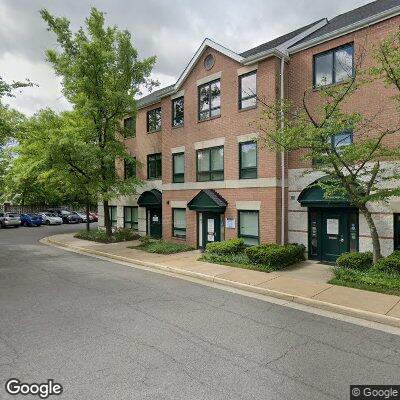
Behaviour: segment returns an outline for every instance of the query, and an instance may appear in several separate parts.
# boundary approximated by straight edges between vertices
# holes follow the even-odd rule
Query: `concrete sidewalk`
[[[282,299],[359,318],[394,326],[400,327],[400,297],[327,284],[331,276],[329,267],[313,261],[307,261],[298,265],[282,271],[268,273],[197,261],[200,255],[199,251],[193,251],[169,255],[152,254],[139,250],[126,248],[135,244],[134,242],[124,242],[112,244],[102,244],[74,238],[72,234],[61,234],[42,239],[43,243],[52,244],[83,253],[105,257],[138,265],[154,268],[234,287],[244,290]]]

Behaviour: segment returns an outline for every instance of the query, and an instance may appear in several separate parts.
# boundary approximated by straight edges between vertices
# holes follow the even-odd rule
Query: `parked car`
[[[61,210],[61,214],[60,216],[62,219],[63,223],[69,224],[72,223],[79,223],[80,221],[79,217],[76,213],[72,213],[68,211],[64,210]]]
[[[73,210],[72,214],[76,215],[78,218],[80,223],[81,223],[85,222],[86,224],[87,219],[86,214],[79,212],[74,212]]]
[[[89,214],[92,220],[92,222],[98,222],[98,214],[94,212],[89,212]]]
[[[19,227],[21,223],[20,217],[17,214],[13,213],[0,213],[0,227],[3,228],[10,226],[17,227]]]
[[[42,224],[42,219],[40,215],[38,214],[31,213],[27,214],[22,214],[20,215],[21,225],[24,226],[41,226]]]
[[[48,212],[44,212],[40,214],[40,215],[44,224],[49,225],[60,225],[63,223],[62,218],[53,213]]]

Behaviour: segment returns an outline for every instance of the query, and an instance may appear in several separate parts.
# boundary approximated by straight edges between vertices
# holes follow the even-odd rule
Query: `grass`
[[[87,231],[80,231],[73,236],[76,238],[103,243],[112,243],[128,241],[134,240],[139,238],[139,235],[135,232],[131,230],[127,229],[121,229],[121,228],[114,231],[112,236],[110,237],[107,236],[105,230],[100,229]]]
[[[150,253],[165,254],[172,254],[184,252],[194,250],[193,247],[185,244],[175,243],[171,243],[160,240],[158,241],[152,241],[141,244],[137,246],[128,246],[128,248],[136,249],[145,251]]]
[[[271,272],[275,270],[269,265],[256,264],[252,264],[249,259],[245,253],[234,253],[221,255],[219,254],[205,252],[198,260],[212,263],[225,265],[239,268],[246,269],[256,270],[264,272]]]
[[[400,274],[394,273],[389,273],[378,271],[374,271],[373,269],[365,271],[361,271],[341,268],[335,268],[333,271],[335,276],[327,283],[370,291],[400,296]]]

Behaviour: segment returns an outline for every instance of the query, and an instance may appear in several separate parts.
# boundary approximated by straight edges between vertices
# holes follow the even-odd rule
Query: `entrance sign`
[[[336,219],[328,219],[326,220],[327,232],[328,235],[338,235],[339,233],[339,220],[335,218]]]
[[[213,234],[214,232],[214,219],[208,219],[208,232],[209,234]]]
[[[226,218],[226,220],[225,225],[227,229],[235,229],[236,223],[236,222],[235,218]]]

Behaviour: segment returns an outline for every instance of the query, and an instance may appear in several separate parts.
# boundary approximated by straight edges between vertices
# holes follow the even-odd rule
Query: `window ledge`
[[[346,84],[351,82],[352,78],[350,79],[351,78],[342,81],[329,84],[325,85],[315,86],[314,85],[312,91],[315,92],[317,92],[337,86]]]
[[[186,241],[186,238],[179,237],[173,236],[171,237],[175,240],[184,241]]]
[[[221,117],[221,113],[220,115],[211,117],[203,120],[198,120],[197,123],[201,123],[216,119],[220,118]]]
[[[251,110],[257,109],[257,105],[253,106],[244,108],[239,108],[238,110],[239,112],[243,112]]]
[[[172,129],[177,129],[185,127],[184,126],[184,124],[182,124],[180,125],[172,126]]]
[[[151,134],[161,132],[162,129],[158,129],[160,130],[151,131],[147,131],[147,134]]]

